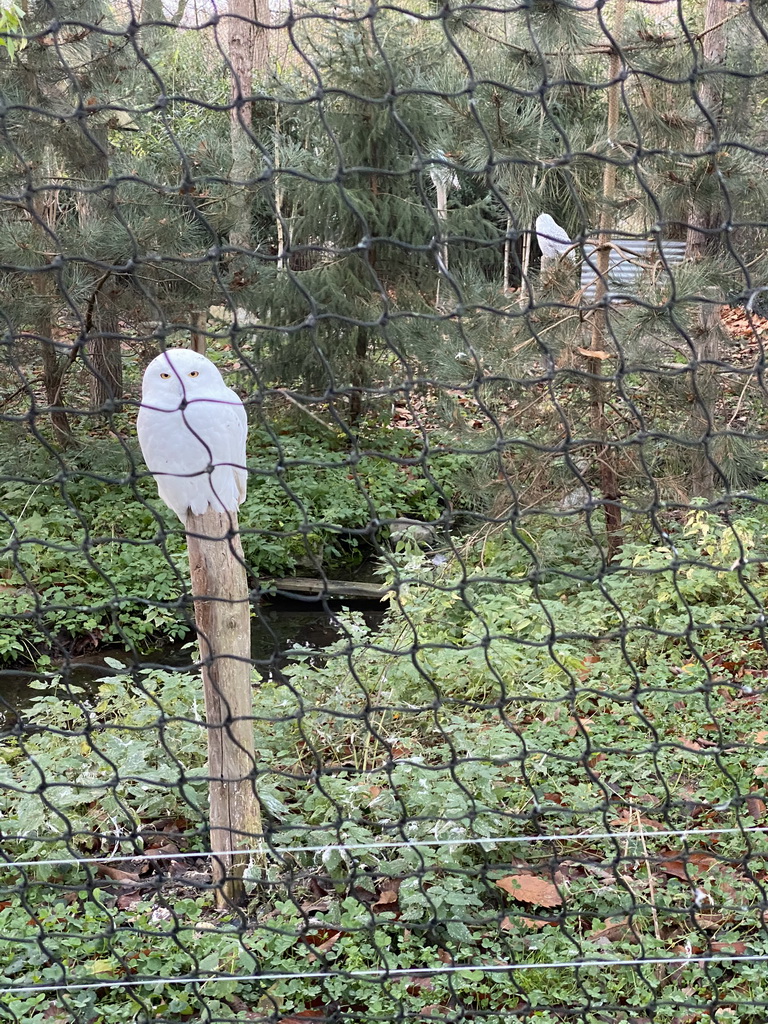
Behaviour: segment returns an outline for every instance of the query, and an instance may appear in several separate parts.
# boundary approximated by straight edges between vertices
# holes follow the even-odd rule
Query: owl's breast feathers
[[[247,415],[239,397],[230,389],[222,389],[221,397],[190,398],[185,402],[178,398],[173,406],[165,395],[163,408],[146,399],[140,409],[137,425],[140,444],[149,470],[155,476],[160,497],[185,523],[188,508],[195,514],[203,514],[209,505],[219,511],[235,511],[246,495],[247,478],[246,457]]]

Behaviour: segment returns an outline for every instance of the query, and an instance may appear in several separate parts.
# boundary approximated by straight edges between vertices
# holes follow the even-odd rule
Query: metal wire
[[[293,856],[300,853],[322,853],[452,847],[457,846],[479,846],[486,849],[489,845],[524,844],[543,842],[576,842],[587,839],[598,840],[615,838],[620,832],[613,831],[601,833],[586,832],[573,834],[504,836],[490,837],[468,837],[463,839],[419,840],[395,842],[327,844],[322,846],[298,846],[269,848],[277,857]],[[676,837],[685,839],[724,835],[761,835],[768,832],[768,828],[746,825],[741,827],[719,829],[693,828],[682,830],[655,829],[652,834],[655,839]],[[122,854],[95,858],[47,859],[36,858],[31,861],[3,860],[3,868],[13,868],[96,865],[120,862],[126,860]],[[199,852],[152,853],[152,859],[157,861],[170,860],[199,859]],[[259,856],[265,853],[264,846],[239,849],[244,856]]]
[[[655,964],[669,965],[689,963],[692,957],[669,958],[644,958],[640,960],[576,960],[550,964],[507,964],[463,965],[426,968],[412,967],[404,970],[396,969],[381,971],[368,970],[339,972],[327,971],[315,971],[299,972],[290,976],[292,980],[307,980],[332,976],[379,980],[428,976],[452,975],[462,972],[496,974],[544,968],[554,969],[599,967],[640,966]],[[208,981],[215,981],[236,978],[241,981],[267,981],[283,979],[286,975],[266,973],[262,974],[230,976],[218,974],[210,977],[191,977],[110,981],[110,985],[121,988],[130,988],[156,984],[204,984]],[[0,990],[2,994],[27,992],[56,991],[63,987],[73,991],[102,988],[101,983],[85,984],[67,982],[66,986],[46,985]],[[715,956],[704,958],[708,962],[739,962],[746,961],[761,962],[767,960],[768,956]]]

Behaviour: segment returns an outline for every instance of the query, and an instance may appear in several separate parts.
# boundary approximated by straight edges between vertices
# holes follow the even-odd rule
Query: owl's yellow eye
[[[160,374],[161,378],[166,379],[170,378],[170,373],[166,372],[163,372]]]
[[[190,371],[189,376],[194,378],[199,376],[199,371]]]

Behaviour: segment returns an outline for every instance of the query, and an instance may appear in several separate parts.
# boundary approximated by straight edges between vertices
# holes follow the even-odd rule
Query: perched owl
[[[535,225],[539,246],[544,259],[556,259],[567,252],[570,260],[575,260],[575,254],[571,248],[573,243],[565,230],[548,214],[542,213],[537,217]]]
[[[210,504],[217,511],[235,511],[245,497],[247,481],[246,454],[247,416],[242,402],[236,393],[226,386],[217,367],[204,355],[185,349],[169,349],[153,360],[144,374],[141,405],[137,422],[138,438],[146,464],[156,481],[160,498],[185,522],[188,509],[195,514],[203,514]]]

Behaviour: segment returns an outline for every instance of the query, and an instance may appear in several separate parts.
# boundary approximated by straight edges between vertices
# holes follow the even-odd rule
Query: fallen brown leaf
[[[301,905],[301,909],[303,913],[308,914],[319,912],[324,912],[328,910],[333,899],[327,895],[318,899],[305,901]]]
[[[70,1019],[68,1014],[55,1002],[51,1002],[42,1014],[42,1019],[51,1024],[66,1024]]]
[[[563,901],[559,891],[553,883],[528,872],[519,872],[521,873],[506,876],[496,881],[496,885],[508,893],[516,900],[540,906],[549,907],[560,906]]]
[[[417,975],[415,976],[405,975],[402,980],[406,983],[406,991],[412,995],[417,995],[422,991],[431,991],[434,987],[434,983],[429,977]]]
[[[317,948],[321,948],[331,939],[336,939],[341,934],[337,928],[326,928],[320,927],[307,932],[300,936],[300,940],[305,944]]]
[[[119,910],[128,910],[132,909],[145,898],[145,894],[140,890],[122,893],[117,897],[116,904]]]
[[[605,351],[580,348],[580,347],[576,349],[577,353],[583,356],[600,360],[604,360],[613,358],[613,354]]]
[[[180,852],[178,846],[172,842],[168,842],[161,845],[149,847],[145,850],[145,855],[148,859],[159,858],[164,858],[176,855]]]
[[[673,738],[672,742],[681,746],[685,749],[694,752],[698,752],[703,749],[702,745],[696,741],[692,741],[682,737]]]
[[[747,951],[747,947],[745,943],[741,941],[714,941],[709,944],[714,952],[730,952],[736,955],[744,955]]]
[[[716,858],[702,852],[696,852],[689,854],[683,859],[679,852],[667,851],[657,861],[658,869],[668,875],[672,875],[686,881],[691,877],[696,877],[711,870],[716,864],[722,864]]]
[[[509,916],[505,916],[500,923],[500,929],[506,931],[510,931],[517,925],[521,925],[528,928],[539,930],[552,923],[546,920],[534,919],[524,916],[515,916],[512,920]]]
[[[668,826],[658,820],[642,815],[638,818],[637,814],[624,808],[610,824],[617,826],[636,825],[639,819],[639,823],[644,829],[653,830],[665,830]]]
[[[332,948],[341,937],[341,932],[336,932],[323,942],[315,947],[316,952],[314,951],[310,953],[308,959],[311,960],[319,959],[318,954],[324,954]]]
[[[721,927],[726,919],[724,915],[720,914],[708,914],[696,913],[695,920],[699,927],[705,930],[714,931]]]
[[[97,873],[105,875],[113,880],[125,885],[134,885],[139,882],[139,875],[136,873],[124,871],[107,864],[99,864],[97,868]]]
[[[766,816],[766,804],[763,799],[756,796],[748,796],[746,799],[747,808],[750,814],[755,821],[760,821]]]
[[[629,917],[625,917],[620,919],[610,918],[605,919],[603,928],[599,930],[590,933],[589,938],[593,940],[605,939],[611,942],[620,940],[632,935],[633,931],[631,926]]]
[[[374,912],[385,910],[394,910],[398,900],[398,889],[394,888],[388,888],[382,890],[378,898],[371,908]],[[398,882],[399,889],[399,880],[395,880]]]
[[[664,873],[678,878],[687,882],[689,877],[686,871],[684,863],[680,860],[666,859],[659,862],[658,866]]]

